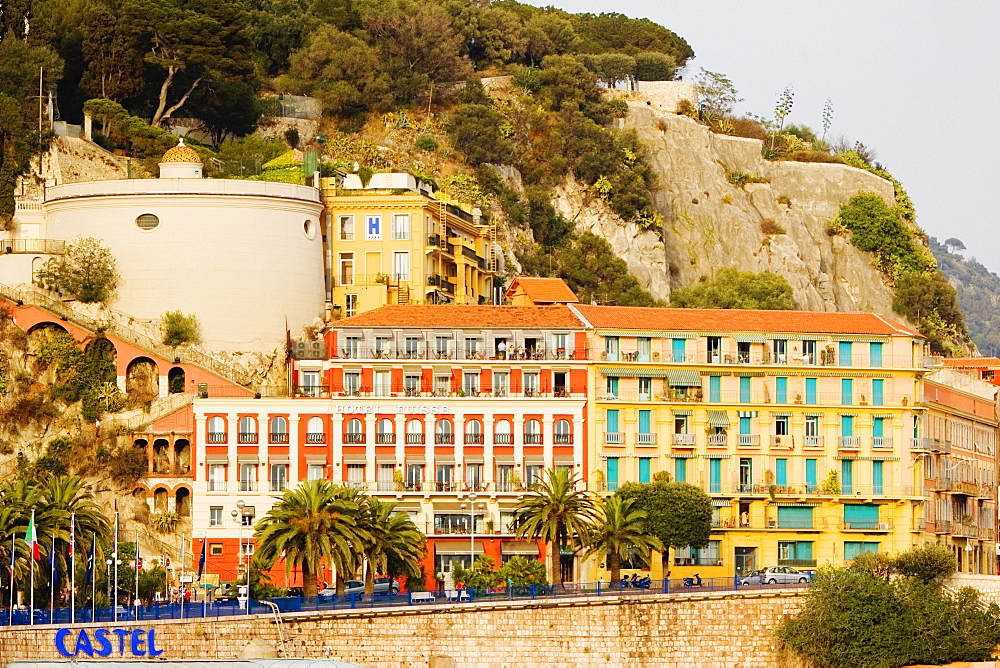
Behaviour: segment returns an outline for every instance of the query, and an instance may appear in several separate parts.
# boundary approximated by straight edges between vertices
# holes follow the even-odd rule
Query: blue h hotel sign
[[[90,657],[107,657],[112,655],[138,657],[158,657],[163,651],[155,647],[155,630],[133,629],[93,629],[88,633],[88,629],[81,629],[77,632],[67,628],[57,630],[54,641],[56,648],[62,656],[70,658],[83,656]]]
[[[376,241],[381,240],[381,216],[367,216],[366,240],[371,241]]]

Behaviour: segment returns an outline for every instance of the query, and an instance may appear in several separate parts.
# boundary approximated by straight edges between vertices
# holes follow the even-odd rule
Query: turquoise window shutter
[[[884,461],[872,461],[872,478],[873,494],[883,494]]]
[[[619,409],[607,409],[607,432],[612,433],[619,433]]]
[[[853,379],[849,378],[845,378],[841,380],[841,386],[842,398],[841,403],[844,405],[852,405],[853,401]]]
[[[721,493],[721,460],[717,459],[712,459],[710,462],[710,492],[715,493]]]
[[[815,491],[817,484],[817,459],[806,459],[805,464],[805,474],[807,491]]]
[[[686,358],[686,339],[672,339],[672,356],[674,362],[684,362]]]
[[[853,494],[853,460],[841,460],[841,490],[843,494]]]
[[[805,378],[805,385],[806,390],[805,403],[807,404],[814,405],[817,401],[817,378]]]
[[[686,470],[687,466],[686,464],[687,460],[684,458],[676,458],[674,461],[674,478],[676,482],[686,482]]]
[[[619,459],[615,457],[607,459],[607,479],[608,491],[616,491],[618,487],[619,473]]]
[[[643,457],[639,459],[639,483],[649,483],[650,481],[651,460],[647,457]]]
[[[884,402],[884,379],[872,379],[872,406],[882,406]]]
[[[781,404],[788,403],[787,398],[787,377],[778,377],[775,379],[776,387],[776,403]]]
[[[840,366],[852,366],[853,362],[852,355],[852,342],[842,341],[839,344],[839,358],[838,362]]]
[[[751,377],[740,377],[740,395],[739,400],[741,403],[748,404],[751,400]]]
[[[879,367],[883,366],[883,344],[874,342],[869,344],[870,346],[870,367]]]
[[[715,376],[711,376],[709,379],[709,401],[714,402],[721,402],[721,377]]]
[[[651,419],[651,410],[639,410],[639,433],[648,434],[650,433]]]
[[[779,486],[783,486],[787,485],[787,466],[788,460],[785,458],[778,458],[775,462],[775,484]]]

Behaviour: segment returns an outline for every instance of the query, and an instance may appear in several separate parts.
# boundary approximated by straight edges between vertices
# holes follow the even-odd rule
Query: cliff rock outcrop
[[[647,148],[649,159],[659,178],[652,198],[663,219],[663,240],[615,217],[601,202],[568,185],[556,192],[554,203],[561,214],[575,222],[578,229],[588,229],[606,238],[643,285],[659,298],[669,299],[669,289],[688,286],[726,266],[746,271],[774,271],[790,282],[798,308],[821,311],[872,311],[890,314],[893,291],[866,253],[858,250],[842,237],[827,235],[827,227],[842,205],[860,190],[878,193],[890,204],[894,203],[893,184],[866,171],[840,164],[767,161],[761,157],[761,141],[716,134],[689,118],[652,108],[644,103],[630,102],[624,127],[634,129]],[[749,183],[741,187],[729,182],[730,174],[737,171],[769,179],[767,183]]]

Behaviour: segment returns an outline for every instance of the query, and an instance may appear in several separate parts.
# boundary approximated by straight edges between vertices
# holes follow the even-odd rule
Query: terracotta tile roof
[[[579,299],[564,281],[559,278],[529,277],[516,277],[508,288],[505,296],[513,294],[516,287],[520,287],[526,296],[535,302],[562,303],[578,303]]]
[[[602,329],[733,332],[769,332],[823,334],[888,335],[921,336],[909,327],[874,313],[788,311],[778,310],[696,309],[604,306],[578,304],[573,306],[596,328]]]
[[[374,328],[381,327],[405,328],[526,328],[584,329],[583,322],[565,305],[541,306],[444,305],[387,305],[368,312],[337,321],[330,326],[335,329],[354,327]]]
[[[1000,358],[994,357],[975,357],[971,358],[942,358],[943,365],[948,367],[965,368],[983,368],[995,366],[1000,366]]]

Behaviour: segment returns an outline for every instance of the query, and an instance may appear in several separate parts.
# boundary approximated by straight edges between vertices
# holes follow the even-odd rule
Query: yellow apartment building
[[[928,428],[937,429],[934,416],[954,410],[944,402],[929,409],[925,390],[924,341],[920,333],[877,314],[639,308],[569,304],[587,325],[592,361],[590,375],[588,485],[609,494],[628,481],[649,482],[658,471],[700,487],[711,496],[715,511],[712,541],[706,549],[672,551],[669,563],[651,565],[654,579],[670,569],[672,577],[741,575],[769,566],[811,569],[826,563],[838,565],[865,551],[899,551],[916,544],[941,539],[926,524],[931,516],[940,518],[946,510],[931,510],[928,445]],[[995,561],[985,556],[994,537],[979,537],[980,519],[996,510],[977,495],[976,507],[955,505],[953,487],[946,511],[976,517],[976,537],[957,541],[964,551],[970,540],[981,570],[995,569]],[[976,482],[993,482],[984,470],[995,465],[991,439],[972,475]],[[981,407],[967,416],[983,430],[974,439],[996,431],[996,414],[985,415]],[[583,579],[608,578],[600,563],[586,564]],[[963,464],[948,463],[946,470],[965,470]],[[980,486],[966,492],[986,493]]]
[[[327,240],[331,302],[346,317],[389,304],[493,304],[493,277],[497,273],[492,226],[483,223],[478,211],[450,200],[408,173],[377,173],[364,187],[356,174],[349,174],[342,180],[323,179],[323,198],[328,229]]]

